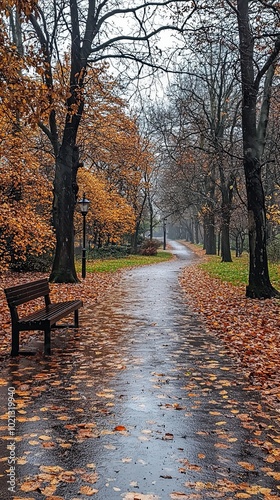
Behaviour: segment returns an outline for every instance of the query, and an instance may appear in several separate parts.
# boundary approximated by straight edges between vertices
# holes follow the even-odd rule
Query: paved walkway
[[[178,274],[182,268],[192,262],[192,255],[184,246],[174,243],[175,260],[166,263],[134,269],[125,273],[118,286],[97,306],[85,307],[81,315],[82,326],[75,335],[70,331],[54,338],[52,358],[46,360],[41,355],[11,359],[1,375],[0,385],[1,407],[0,499],[57,500],[85,500],[92,497],[98,500],[205,499],[223,498],[227,499],[246,498],[269,500],[280,496],[279,446],[280,440],[277,419],[261,406],[258,393],[246,390],[246,382],[238,376],[223,345],[206,334],[197,317],[189,308],[178,283]],[[7,432],[7,415],[8,395],[16,407],[16,424],[14,436]],[[12,470],[14,455],[18,458],[16,469]],[[37,348],[39,343],[35,339],[30,342]]]

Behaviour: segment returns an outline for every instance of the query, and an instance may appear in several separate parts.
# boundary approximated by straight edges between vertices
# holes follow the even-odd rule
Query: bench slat
[[[71,301],[57,303],[53,303],[49,305],[47,309],[41,309],[27,316],[20,319],[19,324],[23,327],[27,327],[33,324],[38,327],[38,324],[46,321],[50,322],[50,325],[54,324],[54,323],[82,306],[83,304],[81,300],[75,300]]]
[[[4,290],[6,295],[7,301],[9,306],[16,306],[49,294],[49,284],[47,279],[41,279],[43,280],[38,280],[31,283],[22,284],[7,288]]]

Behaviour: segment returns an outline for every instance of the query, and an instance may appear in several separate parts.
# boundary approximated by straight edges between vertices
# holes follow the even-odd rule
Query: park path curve
[[[187,499],[191,500],[248,498],[269,500],[280,496],[279,445],[279,430],[276,419],[261,404],[258,393],[247,390],[246,383],[236,371],[223,345],[205,330],[198,317],[189,307],[178,281],[180,270],[194,261],[194,255],[180,243],[170,242],[175,258],[166,263],[136,268],[124,272],[119,282],[98,305],[86,306],[81,315],[81,328],[74,334],[70,330],[57,337],[53,334],[53,355],[48,359],[40,355],[10,359],[2,372],[0,385],[1,411],[0,499],[57,500],[85,500],[92,497],[98,500],[150,500]],[[16,415],[15,437],[8,436],[5,418],[9,387],[15,387]],[[13,439],[17,460],[15,493],[7,490],[7,458],[13,451],[8,447]]]

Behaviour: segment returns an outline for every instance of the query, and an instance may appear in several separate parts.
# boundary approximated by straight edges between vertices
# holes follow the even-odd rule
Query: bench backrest
[[[36,281],[22,284],[7,288],[4,290],[7,300],[9,307],[14,307],[25,303],[37,298],[45,296],[46,305],[49,301],[49,286],[48,279],[44,278]]]

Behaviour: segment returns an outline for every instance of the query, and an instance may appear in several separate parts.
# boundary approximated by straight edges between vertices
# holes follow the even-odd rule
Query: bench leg
[[[46,355],[50,355],[51,353],[51,327],[49,324],[49,326],[45,328],[44,335],[44,354]]]
[[[19,350],[19,331],[17,328],[13,327],[12,328],[12,345],[11,356],[18,356]]]
[[[78,328],[79,324],[79,322],[78,309],[74,311],[74,324],[75,328]]]

